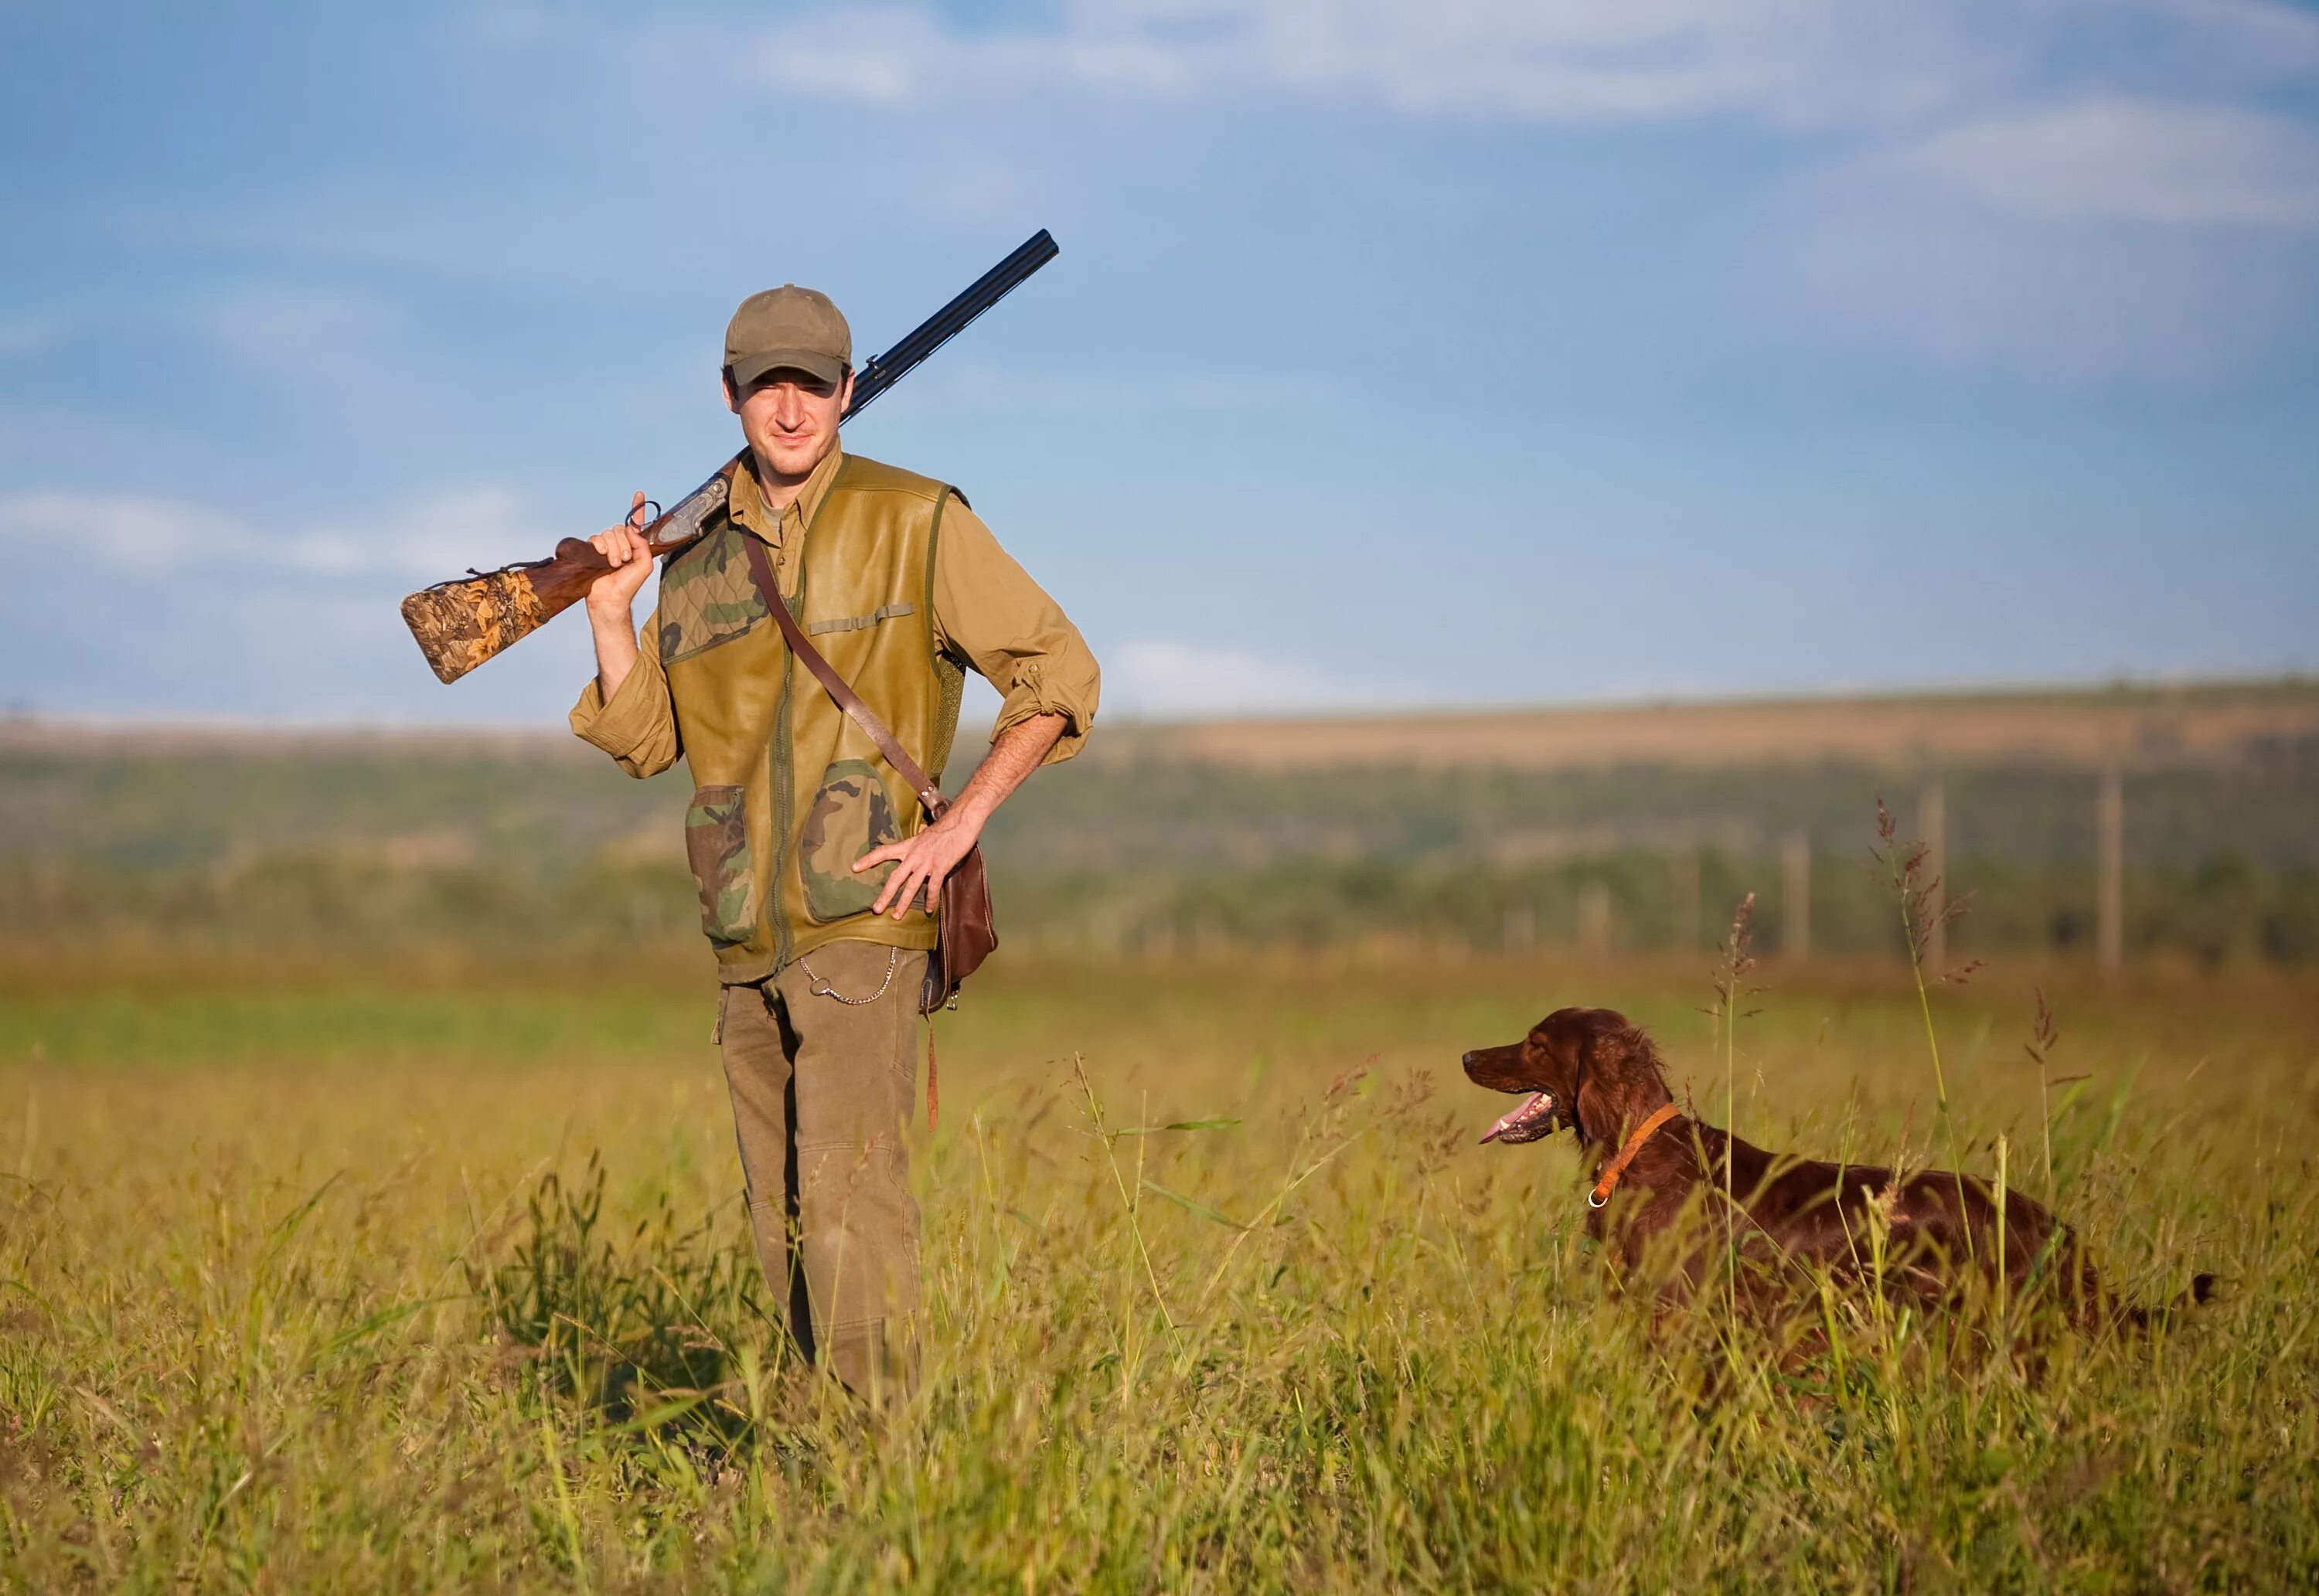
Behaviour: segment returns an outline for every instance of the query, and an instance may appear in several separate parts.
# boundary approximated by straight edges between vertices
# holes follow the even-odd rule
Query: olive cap
[[[744,390],[772,370],[793,367],[833,384],[841,382],[852,364],[851,329],[832,301],[820,292],[789,284],[752,294],[742,302],[728,323],[723,363],[736,388]]]

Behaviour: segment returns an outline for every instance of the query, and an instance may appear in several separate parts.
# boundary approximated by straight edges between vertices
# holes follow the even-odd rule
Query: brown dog
[[[1568,1125],[1597,1171],[1587,1225],[1598,1241],[1614,1234],[1629,1269],[1641,1263],[1647,1244],[1673,1225],[1694,1195],[1708,1197],[1710,1214],[1720,1205],[1727,1165],[1744,1246],[1854,1281],[1873,1272],[1889,1289],[1928,1303],[1954,1302],[1970,1269],[1993,1285],[1999,1267],[2013,1299],[2030,1287],[2054,1290],[2076,1321],[2089,1329],[2115,1321],[2146,1325],[2150,1313],[2107,1296],[2071,1227],[2017,1190],[2005,1193],[2001,1216],[1996,1195],[1981,1179],[1934,1170],[1900,1178],[1891,1169],[1777,1156],[1678,1111],[1648,1036],[1620,1014],[1604,1009],[1563,1008],[1548,1016],[1518,1042],[1465,1053],[1462,1065],[1474,1083],[1501,1092],[1530,1094],[1483,1137],[1484,1141],[1532,1142]],[[1677,1292],[1698,1286],[1710,1257],[1704,1248],[1678,1261]],[[1611,1217],[1609,1198],[1621,1185],[1640,1189]],[[1872,1240],[1872,1206],[1889,1215],[1881,1245]],[[2214,1276],[2200,1274],[2191,1288],[2197,1302],[2208,1299]]]

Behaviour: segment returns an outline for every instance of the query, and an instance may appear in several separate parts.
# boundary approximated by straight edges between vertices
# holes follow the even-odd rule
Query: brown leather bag
[[[961,984],[996,950],[997,941],[985,866],[978,842],[945,878],[940,890],[937,922],[939,938],[920,996],[920,1013],[927,1014],[955,1001]],[[841,708],[872,739],[893,769],[912,787],[931,821],[940,819],[949,807],[948,801],[883,722],[815,648],[780,595],[762,543],[755,537],[744,536],[752,578],[794,654],[809,670]]]

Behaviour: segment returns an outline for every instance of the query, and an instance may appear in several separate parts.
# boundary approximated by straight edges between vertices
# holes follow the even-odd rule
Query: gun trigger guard
[[[661,518],[664,512],[658,501],[647,499],[643,505],[632,509],[624,521],[633,530],[641,530]]]

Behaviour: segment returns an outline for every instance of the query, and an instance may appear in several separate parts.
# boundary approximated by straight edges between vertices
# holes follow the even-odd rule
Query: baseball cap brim
[[[730,368],[735,387],[746,389],[771,372],[781,369],[795,369],[833,384],[842,382],[846,371],[844,363],[826,353],[804,350],[773,350],[735,358]]]

